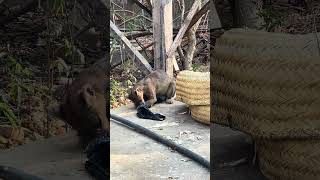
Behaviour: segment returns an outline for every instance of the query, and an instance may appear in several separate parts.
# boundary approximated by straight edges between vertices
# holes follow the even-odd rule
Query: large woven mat
[[[246,132],[256,137],[267,138],[320,138],[320,59],[316,40],[312,34],[295,36],[284,34],[277,34],[245,30],[246,31],[236,30],[233,32],[226,32],[221,38],[217,40],[215,51],[215,60],[212,71],[213,91],[213,100],[217,106],[213,108],[213,121],[232,126],[232,127]]]
[[[320,140],[284,140],[278,141],[268,140],[258,141],[258,149],[260,166],[261,170],[266,177],[271,180],[316,180],[320,179]]]
[[[209,124],[210,124],[210,105],[205,105],[207,106],[190,106],[191,116],[196,120],[202,123]]]
[[[185,71],[181,71],[178,75],[176,79],[176,100],[183,102],[189,105],[209,105],[210,103],[210,73],[208,72],[201,72]]]

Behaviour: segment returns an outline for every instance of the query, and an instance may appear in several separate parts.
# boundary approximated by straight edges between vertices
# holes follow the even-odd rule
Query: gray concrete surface
[[[144,180],[168,179],[203,180],[210,179],[210,172],[190,159],[185,157],[163,145],[126,127],[111,121],[111,150],[110,155],[111,163],[111,180]],[[178,143],[187,148],[201,155],[209,160],[210,158],[210,126],[199,123],[192,119],[185,104],[175,101],[174,104],[158,104],[151,108],[151,111],[164,114],[167,120],[161,121],[155,121],[136,118],[136,109],[131,105],[116,109],[110,112],[128,119]]]
[[[257,163],[253,163],[254,152],[254,148],[252,140],[249,136],[245,134],[238,131],[233,130],[227,127],[224,127],[216,124],[212,124],[210,130],[211,128],[211,137],[212,147],[211,151],[212,155],[212,159],[211,160],[213,164],[213,173],[211,173],[211,178],[215,180],[267,180],[260,171]]]
[[[133,106],[127,106],[117,109],[111,112],[129,119],[162,135],[184,146],[208,159],[210,158],[210,141],[212,144],[211,153],[214,171],[211,175],[211,179],[222,180],[265,180],[258,167],[251,164],[253,153],[252,145],[248,136],[240,132],[224,127],[215,124],[211,126],[211,135],[209,127],[193,120],[188,114],[186,105],[176,102],[173,104],[159,104],[150,109],[154,112],[158,112],[166,115],[167,119],[161,122],[136,118],[136,111]],[[196,163],[163,145],[156,142],[149,138],[127,128],[112,121],[111,124],[111,151],[110,155],[111,161],[111,179],[118,180],[132,180],[175,179],[189,179],[204,180],[210,178],[210,174],[207,170]],[[63,136],[55,137],[17,147],[13,149],[5,150],[0,150],[0,164],[14,167],[20,169],[48,180],[91,180],[92,178],[86,173],[83,165],[85,160],[85,156],[81,151],[77,137],[73,131]],[[222,167],[221,165],[239,160],[245,158],[249,161],[234,167]]]
[[[20,146],[12,149],[4,150],[0,150],[0,164],[2,165],[11,166],[22,170],[28,173],[41,177],[45,180],[93,180],[86,172],[84,168],[84,163],[86,159],[85,154],[81,152],[81,148],[78,142],[78,138],[73,131],[63,136],[55,137],[40,141]]]

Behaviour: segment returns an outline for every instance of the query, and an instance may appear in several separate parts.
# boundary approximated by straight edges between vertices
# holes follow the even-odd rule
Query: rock
[[[8,139],[7,139],[2,136],[0,136],[0,145],[3,144],[8,144]]]
[[[11,140],[16,143],[20,144],[24,142],[24,132],[22,128],[20,127],[18,128],[13,128],[12,134],[10,138],[10,140]]]

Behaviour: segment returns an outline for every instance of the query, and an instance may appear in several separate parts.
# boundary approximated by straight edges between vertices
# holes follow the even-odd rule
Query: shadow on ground
[[[212,144],[211,148],[211,160],[213,171],[211,175],[211,179],[222,180],[267,180],[262,174],[257,166],[252,163],[254,155],[254,147],[251,138],[247,135],[238,131],[233,130],[227,127],[225,127],[215,124],[211,125],[211,140]]]
[[[78,137],[76,136],[75,132],[70,132],[63,136],[58,136],[54,137],[44,140],[32,143],[17,147],[13,149],[3,150],[0,151],[0,161],[1,165],[10,166],[20,169],[26,172],[40,177],[46,180],[93,180],[86,172],[84,167],[84,163],[86,159],[85,155],[82,151],[78,141]]]

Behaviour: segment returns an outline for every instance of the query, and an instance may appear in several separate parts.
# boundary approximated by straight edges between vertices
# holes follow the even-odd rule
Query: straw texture
[[[209,124],[210,124],[210,105],[205,105],[207,106],[190,106],[191,116],[196,120],[202,123]]]
[[[208,72],[181,71],[178,75],[176,79],[176,100],[183,102],[188,104],[191,112],[191,116],[196,120],[202,123],[210,124],[210,73]]]
[[[270,140],[264,140],[262,141],[258,141],[258,148],[259,158],[260,167],[262,172],[268,179],[273,180],[316,180],[320,179],[320,140],[284,140],[280,141]]]
[[[212,120],[217,123],[226,124],[240,130],[248,133],[255,137],[264,138],[273,138],[277,139],[286,138],[320,138],[320,57],[317,48],[316,40],[312,34],[295,36],[284,34],[269,33],[254,31],[237,29],[226,33],[217,41],[215,51],[215,62],[213,63],[212,76],[213,85],[212,86],[213,100],[216,105],[213,109],[213,113]]]
[[[317,46],[317,41],[316,34],[311,33],[304,35],[294,35],[279,33],[271,33],[263,31],[254,30],[246,29],[234,29],[226,32],[219,40],[220,44],[222,43],[225,45],[230,45],[232,46],[236,44],[238,48],[239,47],[254,47],[252,48],[261,47],[276,47],[281,49],[290,48],[298,49],[301,53],[301,45],[307,45],[303,49],[304,52],[317,51],[318,47]],[[320,33],[317,33],[318,38],[320,35]]]
[[[201,72],[185,71],[181,71],[178,75],[176,79],[176,100],[183,102],[189,105],[209,105],[210,103],[210,73],[208,72]]]

